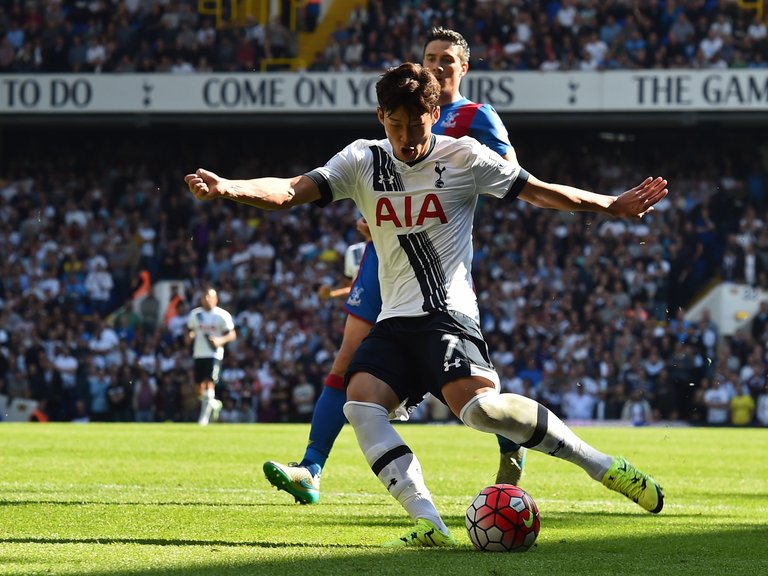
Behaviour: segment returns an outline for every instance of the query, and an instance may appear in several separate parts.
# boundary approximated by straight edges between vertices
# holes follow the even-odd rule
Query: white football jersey
[[[410,165],[395,158],[389,140],[357,140],[333,157],[326,165],[306,174],[318,184],[322,195],[319,205],[343,199],[352,199],[368,223],[379,260],[379,276],[383,305],[378,320],[399,316],[419,316],[440,310],[457,311],[478,320],[479,314],[471,276],[473,219],[478,195],[483,195],[515,200],[529,176],[518,164],[508,162],[492,150],[469,137],[457,139],[433,134],[432,146],[424,157]]]
[[[187,329],[196,331],[193,346],[193,358],[215,358],[223,361],[224,353],[224,346],[214,347],[207,338],[211,336],[221,336],[235,329],[231,314],[218,306],[206,311],[203,307],[194,308],[189,314],[187,322]]]

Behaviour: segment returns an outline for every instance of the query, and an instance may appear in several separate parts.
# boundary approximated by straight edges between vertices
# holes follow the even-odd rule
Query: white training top
[[[471,137],[454,138],[434,134],[429,153],[414,163],[408,164],[395,159],[389,140],[357,140],[338,153],[324,166],[305,174],[316,182],[321,191],[320,205],[347,198],[353,200],[369,225],[379,260],[379,276],[383,306],[378,320],[400,316],[422,316],[434,311],[458,311],[479,321],[479,314],[471,277],[473,217],[478,196],[482,194],[498,198],[515,199],[530,175],[517,164],[509,162]]]
[[[187,322],[187,329],[196,331],[193,346],[193,358],[215,358],[222,361],[224,357],[224,347],[221,346],[214,348],[208,339],[209,336],[222,336],[235,329],[231,314],[218,306],[206,311],[203,307],[196,307],[189,314]]]

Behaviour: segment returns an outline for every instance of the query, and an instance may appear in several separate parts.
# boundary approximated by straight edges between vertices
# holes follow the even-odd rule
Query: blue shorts
[[[382,304],[378,274],[378,258],[373,243],[369,241],[366,246],[358,271],[345,304],[344,308],[347,313],[372,325],[375,323],[381,310]]]

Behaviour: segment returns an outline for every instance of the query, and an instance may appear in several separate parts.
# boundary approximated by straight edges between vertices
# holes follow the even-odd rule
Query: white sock
[[[419,461],[395,430],[389,421],[387,409],[377,404],[352,401],[347,401],[344,406],[344,413],[354,430],[359,444],[369,465],[390,494],[397,499],[413,519],[425,518],[433,523],[443,533],[447,534],[448,530],[434,504],[429,491],[425,484]]]
[[[200,414],[199,416],[198,423],[202,425],[208,425],[213,409],[213,402],[215,402],[215,390],[207,390],[200,396],[201,404]]]
[[[460,413],[461,420],[470,427],[483,431],[501,435],[523,446],[573,463],[581,467],[594,479],[600,481],[612,462],[614,458],[597,450],[582,440],[554,414],[536,401],[520,395],[508,393],[487,392],[471,399],[462,409]]]

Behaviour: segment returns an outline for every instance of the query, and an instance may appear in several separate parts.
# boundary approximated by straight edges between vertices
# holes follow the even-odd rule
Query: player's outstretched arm
[[[542,208],[556,209],[566,211],[589,211],[607,214],[615,217],[630,218],[640,218],[653,210],[653,206],[668,195],[667,181],[661,177],[653,178],[649,177],[640,184],[626,191],[618,196],[600,194],[565,185],[546,183],[531,175],[519,195],[520,199]]]
[[[309,178],[303,175],[290,178],[282,178],[268,177],[245,180],[232,180],[223,178],[212,172],[201,168],[194,173],[187,174],[184,179],[191,193],[199,200],[210,200],[216,198],[224,198],[266,210],[283,210],[294,206],[311,202],[320,199],[320,191],[316,184]]]
[[[350,294],[351,290],[351,286],[340,287],[334,289],[327,285],[321,285],[317,291],[318,295],[321,300],[327,300],[340,297],[346,297]]]

